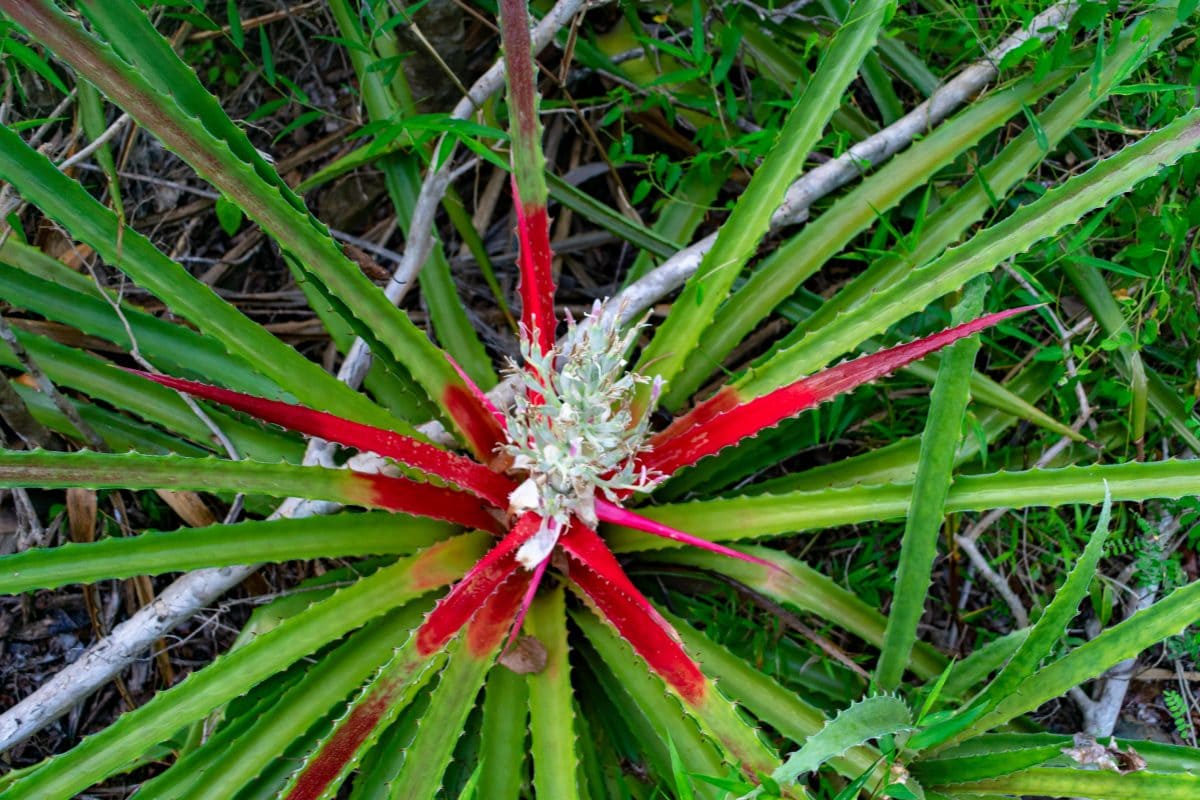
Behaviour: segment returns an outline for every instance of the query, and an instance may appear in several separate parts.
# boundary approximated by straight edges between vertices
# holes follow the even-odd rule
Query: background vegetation
[[[816,711],[813,731],[791,730],[740,695],[735,670],[719,677],[782,757],[840,711],[867,696],[866,728],[808,753],[820,765],[865,740],[871,743],[800,782],[815,797],[853,796],[876,763],[918,765],[918,745],[892,734],[922,726],[933,760],[911,773],[943,795],[1194,797],[1194,751],[1135,743],[1161,784],[1087,785],[1088,742],[1027,738],[936,751],[962,733],[927,734],[939,724],[970,726],[1016,737],[1039,729],[1196,747],[1200,601],[1182,593],[1198,578],[1200,422],[1193,407],[1200,396],[1200,160],[1186,140],[1200,93],[1196,3],[1059,3],[1067,26],[987,58],[1047,7],[1034,3],[917,2],[895,6],[841,72],[828,56],[833,35],[870,3],[693,2],[605,4],[571,17],[541,56],[539,71],[559,306],[581,317],[595,300],[616,295],[719,228],[734,267],[690,282],[679,297],[650,290],[650,328],[636,354],[644,370],[672,369],[656,427],[726,382],[765,391],[852,353],[915,338],[979,313],[1035,303],[1040,307],[983,335],[978,351],[928,361],[821,406],[678,474],[654,492],[655,518],[710,539],[772,538],[771,551],[812,568],[803,589],[768,590],[769,573],[690,551],[654,551],[631,530],[603,530],[639,588],[671,616],[710,673],[721,654],[746,667],[764,708],[787,697]],[[367,373],[363,395],[333,381],[357,334],[383,353],[390,324],[361,286],[411,269],[429,208],[436,237],[400,307],[485,391],[499,386],[504,359],[517,357],[518,275],[508,179],[508,104],[497,94],[468,116],[451,111],[499,54],[494,6],[486,2],[176,2],[139,3],[154,27],[229,115],[220,120],[166,64],[119,15],[82,1],[74,11],[127,62],[129,96],[119,97],[26,25],[0,17],[2,236],[0,251],[4,385],[0,401],[9,448],[184,454],[301,463],[303,439],[105,367],[141,365],[306,404],[378,426],[450,420],[403,357]],[[401,553],[373,543],[329,553],[312,531],[299,541],[263,537],[252,560],[272,562],[158,632],[154,658],[140,656],[58,720],[4,741],[14,797],[25,769],[72,747],[223,653],[379,566],[359,556]],[[679,709],[621,687],[642,666],[572,605],[570,665],[576,677],[567,726],[589,796],[680,797],[752,786]],[[101,463],[65,493],[15,455],[5,464],[4,555],[270,515],[276,492],[211,475],[151,483]],[[170,547],[137,576],[95,559],[21,586],[22,562],[9,562],[0,607],[0,706],[12,706],[168,588],[179,571],[247,561],[228,540],[219,559]],[[99,793],[123,797],[220,731],[255,717],[304,673],[283,665],[259,686],[105,772]],[[1061,660],[1139,612],[1160,613],[1162,634],[1058,677],[1062,689],[1030,701],[1027,683],[988,678],[1027,636],[1044,649],[1026,656],[1025,680],[1051,652]],[[490,718],[527,704],[511,674],[495,668],[477,709],[472,694],[433,789],[446,797],[475,796]],[[851,145],[892,130],[938,88],[978,62],[999,71],[892,160],[845,157]],[[283,238],[305,219],[275,182],[294,189],[354,263],[355,279],[330,280],[320,225]],[[765,230],[775,207],[752,187],[790,184],[802,168],[813,180],[798,212]],[[435,691],[427,686],[386,733],[388,745],[410,741]],[[381,794],[401,768],[367,755],[355,796]],[[171,110],[156,128],[138,99],[138,72]],[[441,206],[423,205],[420,193],[441,166],[454,170]],[[918,717],[890,727],[882,689],[902,696]],[[236,149],[197,168],[196,155],[245,138],[262,157]],[[199,769],[144,794],[200,791]],[[532,797],[531,768],[516,750],[512,786]],[[906,772],[893,771],[874,791],[904,798]],[[424,610],[408,606],[385,623],[405,632]],[[1101,189],[1103,165],[1120,163],[1130,177]],[[162,132],[174,125],[199,142],[189,153]],[[287,775],[250,773],[266,793],[278,791]],[[803,161],[761,178],[786,150]],[[782,791],[808,769],[776,773]],[[844,179],[821,181],[839,163],[854,167]],[[55,184],[32,149],[62,170]],[[1101,511],[1106,476],[1116,503]],[[202,283],[229,305],[202,300]]]

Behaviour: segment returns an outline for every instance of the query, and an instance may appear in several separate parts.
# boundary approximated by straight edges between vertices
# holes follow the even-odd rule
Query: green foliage
[[[469,120],[418,104],[407,75],[424,48],[423,3],[330,0],[332,26],[303,45],[345,66],[335,87],[312,78],[281,26],[324,24],[321,15],[281,22],[267,3],[0,0],[1,172],[0,295],[17,346],[0,345],[0,364],[17,400],[0,402],[9,435],[21,409],[57,435],[33,448],[8,435],[0,482],[57,516],[63,487],[133,491],[133,518],[104,510],[96,541],[33,548],[0,557],[0,591],[39,603],[38,591],[245,563],[311,561],[321,576],[258,608],[229,651],[57,755],[0,776],[2,797],[64,799],[129,774],[143,797],[278,797],[321,783],[315,796],[463,798],[988,797],[1194,797],[1200,788],[1191,698],[1164,686],[1161,709],[1182,746],[1121,741],[1147,763],[1126,774],[1084,768],[1062,735],[1029,732],[1031,713],[1128,659],[1157,651],[1193,671],[1200,662],[1200,584],[1193,579],[1200,512],[1197,250],[1200,47],[1194,36],[1196,3],[1083,3],[1057,36],[1029,39],[997,60],[994,86],[847,188],[826,187],[807,209],[812,221],[771,227],[791,182],[893,122],[1043,8],[1024,4],[825,2],[802,14],[775,2],[624,2],[579,18],[543,56],[541,109],[563,143],[543,177],[567,236],[603,232],[602,251],[560,254],[565,304],[578,305],[645,276],[689,243],[715,232],[715,245],[630,356],[668,381],[663,405],[676,411],[705,396],[712,376],[754,398],[849,354],[876,350],[994,310],[1035,302],[1042,308],[699,463],[633,499],[645,516],[768,562],[744,562],[609,524],[600,531],[703,669],[704,701],[683,703],[564,576],[535,596],[520,639],[475,651],[468,631],[430,654],[412,636],[441,595],[493,544],[488,534],[383,511],[269,519],[277,498],[381,506],[336,456],[307,466],[299,437],[211,404],[199,404],[117,367],[151,367],[411,434],[435,417],[475,448],[449,391],[498,385],[503,353],[517,353],[507,222],[479,231],[471,217],[488,173],[508,170],[510,105],[486,100]],[[151,227],[120,136],[93,152],[97,170],[59,169],[58,143],[102,136],[121,109],[139,123],[138,137],[212,186],[197,227],[220,245],[267,237],[252,266],[222,264],[249,285],[275,267],[300,287],[329,350],[290,345],[235,304],[232,279],[198,279],[167,235]],[[381,176],[379,214],[409,244],[419,236],[422,178],[454,157],[457,144],[481,165],[479,188],[461,179],[432,211],[446,215],[415,284],[421,298],[399,311],[312,212],[341,181]],[[253,520],[183,530],[151,489],[191,490],[222,510],[241,497]],[[360,393],[330,373],[359,336],[377,357]],[[970,563],[956,542],[985,511],[1015,509],[974,540],[990,563]],[[1034,619],[1022,630],[979,575],[995,569]],[[274,164],[335,129],[342,140],[286,172]],[[75,411],[111,452],[83,451]],[[31,358],[62,395],[36,388]],[[493,302],[507,319],[475,329]],[[324,94],[361,101],[362,111],[330,103]],[[1129,590],[1154,594],[1133,613]]]

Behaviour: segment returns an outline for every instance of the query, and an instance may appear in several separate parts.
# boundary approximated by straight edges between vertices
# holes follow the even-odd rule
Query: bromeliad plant
[[[994,438],[1016,415],[1064,431],[1021,396],[972,372],[979,334],[1028,308],[983,315],[983,274],[1194,150],[1200,142],[1200,114],[1185,114],[952,249],[941,252],[1039,160],[1043,138],[1056,143],[1181,20],[1175,5],[1152,8],[1047,107],[1039,124],[989,164],[986,190],[971,182],[930,221],[906,260],[884,256],[755,367],[655,432],[650,415],[661,403],[678,410],[736,342],[858,231],[951,158],[1067,79],[1066,69],[995,91],[844,198],[763,262],[741,289],[732,290],[847,87],[875,44],[888,4],[858,1],[769,152],[667,317],[629,367],[643,333],[618,302],[562,326],[555,309],[545,174],[528,19],[522,2],[501,0],[521,283],[520,364],[509,365],[510,399],[497,405],[480,389],[496,382],[469,342],[442,353],[353,266],[131,2],[81,0],[87,30],[50,1],[0,3],[13,20],[171,147],[281,244],[285,259],[344,351],[357,334],[379,361],[367,388],[405,414],[394,416],[307,361],[219,300],[9,130],[0,131],[0,178],[199,328],[180,330],[120,301],[13,240],[3,244],[0,287],[10,302],[54,319],[67,305],[81,330],[117,341],[164,372],[205,376],[208,382],[112,367],[28,333],[20,338],[50,375],[177,431],[178,439],[151,434],[93,406],[81,418],[116,449],[133,443],[141,453],[9,451],[0,456],[0,482],[9,487],[170,488],[260,496],[314,499],[378,510],[301,519],[295,505],[267,520],[35,550],[4,558],[0,588],[9,593],[138,574],[314,557],[389,556],[331,574],[257,614],[234,649],[69,751],[5,781],[3,797],[63,798],[151,761],[170,766],[141,785],[137,797],[332,797],[352,778],[352,797],[522,796],[529,752],[537,798],[623,797],[646,790],[621,772],[620,757],[642,758],[665,789],[679,797],[808,795],[800,777],[826,765],[849,780],[841,794],[943,797],[1032,794],[1097,797],[1189,797],[1198,789],[1193,750],[1140,744],[1128,775],[1082,769],[1090,745],[1017,730],[988,734],[1196,620],[1200,584],[1190,584],[1036,672],[1075,614],[1103,552],[1109,507],[1062,590],[1032,628],[1014,632],[956,666],[916,637],[941,521],[948,511],[1183,496],[1200,491],[1196,462],[1163,462],[952,477],[969,389],[998,408],[984,428]],[[762,484],[763,493],[644,507],[656,490],[724,470],[761,435],[804,411],[942,350],[927,428],[899,465],[861,473],[876,486]],[[880,648],[875,693],[833,718],[779,684],[640,592],[617,554],[722,575],[760,596],[810,612]],[[725,544],[825,526],[907,516],[895,597],[888,617],[781,550]],[[965,285],[951,328],[820,369],[916,311]],[[344,0],[330,4],[353,54],[371,114],[382,118],[405,110],[361,56],[375,48]],[[378,457],[372,470],[298,464],[297,440],[222,409]],[[239,458],[209,458],[187,439],[211,446],[172,390],[218,404],[207,411]],[[409,423],[432,408],[470,455],[439,445]],[[412,186],[411,165],[389,149],[380,163],[395,187]],[[440,257],[436,250],[421,280],[437,306]],[[930,684],[904,693],[924,703],[916,718],[900,695],[905,674]],[[53,412],[25,391],[32,410],[53,421]],[[802,746],[784,761],[774,746],[790,741]]]

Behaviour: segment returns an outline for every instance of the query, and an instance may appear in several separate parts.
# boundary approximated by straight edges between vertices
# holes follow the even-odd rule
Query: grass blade
[[[854,79],[861,61],[873,45],[889,3],[884,0],[858,0],[851,11],[852,20],[842,27],[823,59],[811,83],[788,116],[775,144],[741,197],[693,277],[686,284],[668,316],[642,354],[637,371],[652,370],[670,383],[683,367],[731,286],[767,231],[771,218],[842,98],[845,87]]]

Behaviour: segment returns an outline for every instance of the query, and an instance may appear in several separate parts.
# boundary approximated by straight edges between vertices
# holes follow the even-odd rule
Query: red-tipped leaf
[[[455,359],[446,352],[445,356],[461,379],[470,393],[477,401],[481,409],[492,416],[496,421],[498,428],[502,431],[507,430],[507,424],[504,416],[486,395],[458,363]]]
[[[728,386],[652,438],[649,451],[639,461],[648,468],[669,475],[727,447],[732,446],[805,410],[886,375],[933,352],[1027,310],[1030,306],[994,313],[918,340],[893,347],[840,364],[759,397],[747,400],[739,396],[736,389]]]
[[[532,573],[532,577],[517,609],[515,618],[512,622],[509,642],[505,648],[506,652],[516,641],[526,616],[550,561],[550,557],[546,556],[536,567]]]
[[[517,569],[501,582],[467,625],[466,638],[467,652],[474,658],[491,658],[510,630],[515,626],[514,620],[525,595],[531,597],[534,575],[525,569]]]
[[[315,800],[326,795],[360,754],[379,734],[379,728],[394,719],[398,704],[405,704],[426,675],[422,675],[438,651],[424,652],[410,642],[401,648],[379,676],[356,700],[347,714],[335,723],[335,730],[306,763],[286,795],[287,800]],[[460,651],[458,656],[490,660],[510,625],[517,606],[529,580],[528,574],[522,570],[499,584],[475,606],[467,622],[465,652]]]
[[[499,0],[500,24],[507,76],[513,172],[512,184],[516,210],[520,250],[518,261],[521,275],[522,321],[526,334],[545,354],[553,346],[556,323],[553,305],[554,294],[547,200],[536,85],[536,70],[531,47],[526,0]]]
[[[502,530],[500,523],[475,496],[452,489],[387,475],[351,471],[347,470],[347,503],[438,519],[471,528],[497,533]]]
[[[301,406],[248,395],[193,381],[130,370],[134,373],[175,390],[222,404],[270,423],[304,434],[387,457],[473,492],[499,508],[507,508],[509,494],[514,487],[511,481],[468,458],[401,434],[352,421],[327,413]]]

